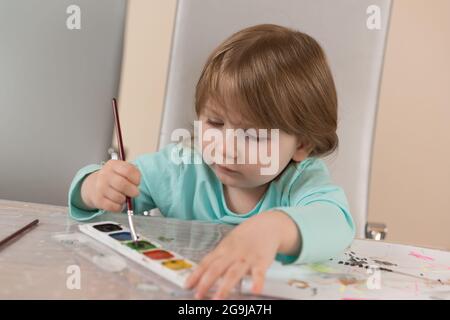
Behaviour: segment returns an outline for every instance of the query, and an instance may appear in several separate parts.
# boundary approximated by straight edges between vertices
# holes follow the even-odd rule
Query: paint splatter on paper
[[[450,252],[394,244],[378,241],[355,240],[349,248],[340,256],[321,263],[306,265],[274,265],[268,270],[266,278],[268,284],[265,288],[263,294],[270,297],[302,299],[438,299],[442,296],[441,292],[450,292]],[[311,295],[311,289],[315,289],[315,294]]]
[[[420,253],[413,251],[412,250],[409,254],[409,255],[417,258],[420,259],[428,261],[434,261],[434,258],[420,254]]]

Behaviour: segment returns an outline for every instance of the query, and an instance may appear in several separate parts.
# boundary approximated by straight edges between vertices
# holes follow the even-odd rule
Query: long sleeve
[[[286,263],[313,263],[327,260],[340,254],[354,240],[355,228],[344,191],[332,183],[326,166],[320,159],[310,158],[297,165],[290,165],[281,176],[270,183],[267,193],[253,210],[244,215],[235,214],[228,209],[224,198],[220,181],[206,164],[184,164],[173,159],[190,159],[192,154],[184,149],[170,145],[157,152],[141,156],[133,162],[141,172],[140,195],[133,200],[135,214],[139,214],[146,210],[158,208],[164,216],[172,218],[238,224],[250,217],[264,211],[278,210],[287,214],[297,226],[301,239],[301,247],[298,255],[294,256],[277,255],[277,260]],[[101,165],[90,165],[80,170],[74,178],[69,191],[69,211],[72,218],[81,221],[88,220],[103,213],[103,210],[88,210],[81,200],[81,185],[86,176],[100,169]]]
[[[174,198],[179,199],[179,195],[176,191],[180,182],[180,176],[184,166],[175,163],[172,158],[181,149],[175,148],[176,144],[170,144],[157,152],[145,154],[140,156],[131,163],[137,167],[141,174],[141,181],[139,187],[139,196],[132,199],[134,212],[136,214],[141,214],[146,211],[156,208],[162,209],[161,212],[169,212],[174,203]],[[85,207],[81,198],[81,187],[84,180],[89,174],[101,169],[101,165],[93,164],[80,169],[74,178],[69,189],[68,196],[69,215],[74,219],[80,221],[84,221],[89,220],[103,213],[105,210],[90,210]],[[123,212],[127,212],[125,206]]]
[[[74,219],[79,221],[83,221],[91,219],[101,214],[103,210],[90,210],[85,207],[82,200],[81,195],[81,186],[85,178],[90,174],[101,169],[101,165],[96,164],[92,164],[82,168],[78,171],[73,179],[69,189],[68,196],[68,201],[69,213],[70,217]]]
[[[280,206],[272,209],[285,212],[294,221],[298,228],[301,240],[301,248],[298,256],[277,255],[277,260],[284,263],[313,263],[325,261],[338,255],[344,251],[346,247],[350,245],[355,235],[355,228],[344,191],[339,187],[334,185],[329,182],[328,172],[323,164],[319,162],[314,169],[301,175],[303,179],[303,183],[299,183],[302,179],[298,179],[293,185],[290,191],[289,200],[290,205]],[[309,186],[306,189],[305,184]]]
[[[90,174],[101,169],[100,165],[92,164],[94,165],[89,165],[79,170],[73,180],[69,189],[68,198],[69,214],[74,220],[83,221],[89,220],[105,212],[104,210],[90,210],[84,206],[81,196],[81,186],[85,178]],[[142,177],[141,182],[139,187],[140,193],[138,197],[132,199],[134,212],[138,214],[142,213],[143,211],[152,209],[156,207],[152,197],[151,196],[151,192],[147,183],[146,177]],[[136,165],[142,173],[141,161],[139,159],[132,163]]]

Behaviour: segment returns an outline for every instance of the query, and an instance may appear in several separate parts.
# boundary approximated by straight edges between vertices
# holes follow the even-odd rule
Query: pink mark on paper
[[[413,256],[419,259],[430,261],[434,261],[434,258],[427,256],[421,254],[417,252],[412,251],[408,254],[411,256]]]

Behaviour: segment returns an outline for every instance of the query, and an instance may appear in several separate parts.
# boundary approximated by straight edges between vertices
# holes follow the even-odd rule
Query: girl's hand
[[[81,196],[84,203],[88,208],[95,208],[115,212],[120,212],[126,200],[126,196],[132,197],[136,197],[140,194],[138,187],[140,183],[141,175],[139,170],[133,165],[127,162],[116,160],[109,160],[100,170],[87,176],[84,181],[81,188]]]
[[[289,225],[286,231],[286,223],[294,224],[287,215],[281,212],[269,211],[250,218],[238,226],[227,235],[212,252],[205,256],[196,269],[187,280],[186,285],[188,289],[196,288],[196,298],[201,299],[216,282],[220,278],[222,278],[213,299],[223,299],[227,297],[229,293],[240,281],[245,275],[250,274],[253,281],[253,285],[252,290],[254,294],[259,294],[262,290],[265,278],[266,271],[273,261],[285,238],[283,232],[289,231]]]

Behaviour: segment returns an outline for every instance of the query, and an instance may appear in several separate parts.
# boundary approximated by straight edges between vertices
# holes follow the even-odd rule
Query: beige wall
[[[396,0],[394,4],[380,102],[371,187],[369,215],[371,221],[387,222],[389,230],[388,240],[417,244],[450,248],[450,50],[450,0]],[[163,102],[172,29],[175,10],[175,0],[130,0],[130,5],[120,99],[125,142],[128,148],[128,155],[130,160],[139,154],[156,150],[160,119]]]
[[[125,45],[119,99],[120,116],[127,159],[131,160],[140,154],[157,150],[157,144],[160,126],[161,114],[163,106],[165,85],[170,51],[171,37],[175,15],[176,0],[129,0],[128,5],[128,13],[125,38]]]
[[[369,214],[370,220],[378,220],[388,223],[389,240],[450,248],[450,0],[396,0],[394,4],[382,83],[373,165]]]

